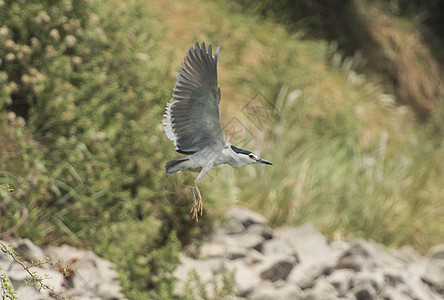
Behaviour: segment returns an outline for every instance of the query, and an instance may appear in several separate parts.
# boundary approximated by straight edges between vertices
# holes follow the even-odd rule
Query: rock
[[[421,276],[425,271],[427,263],[424,259],[414,264],[409,264],[405,266],[403,272],[401,273],[397,270],[393,269],[389,269],[393,272],[399,272],[402,279],[402,283],[395,286],[397,289],[408,295],[413,299],[442,300],[442,297],[436,297],[433,292],[433,291],[424,281]]]
[[[238,236],[238,237],[231,241],[234,245],[238,245],[240,247],[250,249],[255,249],[259,251],[261,251],[263,242],[265,241],[264,237],[260,235],[247,233],[248,234],[243,234]]]
[[[208,242],[210,243],[205,244],[200,248],[199,253],[199,257],[202,259],[207,259],[220,257],[221,258],[226,258],[232,260],[246,257],[248,250],[244,248],[235,245],[229,246],[216,243],[212,242]]]
[[[224,233],[227,234],[238,234],[244,232],[246,229],[239,219],[228,218],[227,219],[224,224],[223,229]]]
[[[43,250],[34,244],[28,239],[23,239],[25,240],[20,240],[14,248],[15,248],[15,250],[22,259],[28,262],[34,262],[36,263],[40,261],[46,261],[45,256]]]
[[[390,269],[388,270],[384,270],[384,278],[385,284],[386,286],[395,287],[405,284],[405,282],[403,274],[395,270]]]
[[[237,221],[242,224],[244,228],[248,228],[250,225],[255,224],[267,225],[268,223],[266,219],[266,218],[259,214],[248,209],[241,207],[234,207],[230,209],[228,213],[228,217]]]
[[[356,299],[363,300],[371,300],[378,299],[378,291],[382,284],[379,280],[383,278],[377,273],[366,273],[361,272],[356,274],[352,279],[352,287],[351,292],[355,295]]]
[[[320,234],[310,223],[299,227],[290,227],[279,229],[275,234],[276,238],[281,240],[287,243],[299,257],[301,263],[311,261],[335,259],[336,251],[330,244],[325,237]]]
[[[2,269],[3,270],[8,270],[10,266],[10,265],[14,263],[14,260],[8,255],[1,252],[0,253],[0,266]],[[9,244],[3,241],[0,241],[1,242],[5,245],[7,245]]]
[[[223,268],[222,260],[220,258],[216,258],[207,260],[198,260],[187,257],[183,255],[180,255],[180,259],[181,263],[174,272],[174,277],[178,280],[175,286],[175,294],[180,296],[183,292],[184,287],[186,283],[190,278],[191,272],[195,272],[199,278],[200,282],[205,283],[210,282],[214,275],[220,272]]]
[[[444,271],[443,246],[437,246],[431,249],[427,258],[421,256],[408,246],[390,252],[382,245],[360,239],[351,242],[341,241],[331,242],[322,235],[310,224],[297,227],[287,227],[272,231],[263,218],[255,213],[241,208],[234,208],[230,212],[226,227],[216,229],[209,241],[201,246],[198,259],[193,259],[183,256],[182,263],[176,270],[175,274],[178,279],[177,287],[184,284],[186,276],[190,270],[195,269],[199,275],[208,295],[214,295],[211,286],[211,281],[224,282],[218,279],[224,270],[233,275],[234,287],[240,299],[248,299],[259,300],[263,299],[346,300],[371,300],[375,299],[392,300],[444,300]],[[181,293],[175,293],[179,298]]]
[[[381,291],[380,296],[380,298],[386,300],[411,300],[412,298],[407,294],[403,291],[399,289],[392,287],[388,286],[390,287],[386,287]]]
[[[16,281],[20,282],[25,280],[29,274],[28,274],[22,266],[17,263],[14,263],[10,265],[8,269],[5,269],[6,272],[11,281]]]
[[[272,232],[271,228],[262,224],[253,224],[248,227],[247,232],[249,234],[253,234],[258,235],[262,237],[266,240],[270,240],[272,237]]]
[[[322,279],[318,279],[313,287],[304,291],[305,292],[305,296],[304,300],[320,300],[318,299],[327,300],[336,300],[337,298],[337,294],[335,288],[324,278],[320,278]]]
[[[323,275],[326,269],[330,268],[330,264],[325,262],[321,262],[318,264],[312,262],[310,263],[301,263],[294,267],[287,278],[289,282],[291,282],[295,284],[302,289],[312,288],[315,284],[316,279]]]
[[[427,264],[425,268],[425,270],[421,276],[422,280],[429,285],[430,285],[431,288],[444,296],[444,260],[440,259],[430,259]]]
[[[34,273],[38,278],[43,278],[42,283],[51,286],[56,293],[77,300],[86,299],[91,300],[95,299],[99,300],[114,300],[125,299],[119,282],[118,275],[113,264],[99,257],[90,251],[77,249],[69,246],[55,247],[50,247],[45,250],[38,247],[28,240],[20,240],[15,243],[17,251],[28,261],[46,261],[45,256],[49,256],[51,261],[60,263],[50,264],[46,264],[30,267],[30,272]],[[34,287],[25,285],[25,280],[29,275],[21,265],[15,262],[10,257],[7,259],[1,259],[0,262],[6,262],[10,265],[4,269],[18,295],[19,299],[54,299],[51,295],[49,290],[44,288],[39,291]],[[63,274],[64,269],[72,270],[67,272],[66,278]],[[25,262],[28,266],[29,262]]]
[[[392,254],[386,250],[384,246],[376,243],[366,241],[361,238],[350,243],[349,247],[338,259],[337,268],[350,268],[356,271],[367,269],[370,270],[378,268],[388,269],[389,268],[403,268],[406,263],[412,263],[418,260],[419,258],[414,250],[408,247],[404,247]]]
[[[45,278],[43,281],[43,283],[52,287],[55,292],[59,294],[63,292],[63,286],[64,279],[63,275],[59,272],[54,270],[49,269],[45,269],[34,267],[30,269],[31,272],[35,272],[36,275],[41,278]],[[50,291],[48,290],[43,290],[39,293],[44,294],[50,296]]]
[[[205,259],[219,257],[226,257],[227,247],[221,244],[213,243],[207,243],[202,246],[199,250],[199,256],[201,259]]]
[[[59,247],[55,247],[51,246],[45,249],[46,256],[47,255],[50,259],[50,260],[54,262],[63,260],[65,262],[74,262],[76,261],[85,254],[85,251],[68,245],[63,245]]]
[[[404,246],[394,252],[394,256],[402,262],[405,263],[412,263],[421,260],[421,257],[412,247],[408,246]]]
[[[40,294],[34,287],[30,286],[24,286],[16,290],[18,298],[19,299],[41,300],[52,299]]]
[[[428,257],[432,259],[443,259],[444,261],[444,244],[440,244],[431,248],[427,256]]]
[[[296,264],[297,260],[294,256],[280,255],[275,255],[273,256],[267,256],[259,267],[259,272],[261,279],[265,280],[269,280],[273,282],[281,279],[285,280],[292,269]]]
[[[265,241],[262,247],[262,253],[265,255],[291,255],[297,257],[298,257],[297,253],[296,252],[291,246],[289,242],[279,239],[273,239]]]
[[[119,282],[118,275],[113,264],[99,257],[92,252],[78,249],[67,245],[59,247],[50,247],[45,251],[51,260],[58,261],[62,260],[67,267],[77,270],[72,276],[68,277],[66,285],[73,290],[67,291],[67,295],[71,297],[79,296],[78,291],[84,291],[83,295],[90,297],[100,297],[100,299],[120,299],[124,298]]]
[[[352,285],[352,279],[355,274],[353,271],[346,269],[340,269],[335,271],[327,277],[327,281],[335,288],[339,296],[345,296],[348,292],[350,289]]]
[[[265,256],[260,252],[254,249],[250,249],[247,251],[247,255],[244,260],[248,266],[256,266],[262,262],[265,258]]]
[[[230,271],[234,271],[234,278],[235,286],[236,290],[241,294],[239,295],[245,295],[252,291],[254,287],[260,284],[261,280],[257,273],[251,268],[241,261],[237,261],[233,263],[228,265],[227,268]]]
[[[276,286],[269,282],[267,282],[257,287],[254,291],[253,291],[249,297],[250,300],[268,300],[272,299],[287,300],[295,300],[304,299],[302,290],[295,286],[290,284],[283,284]]]
[[[248,249],[255,249],[260,251],[265,240],[265,238],[260,234],[254,233],[256,232],[251,233],[247,231],[245,231],[239,234],[231,235],[225,234],[223,230],[217,230],[212,239],[211,238],[211,242],[228,247],[236,247]]]

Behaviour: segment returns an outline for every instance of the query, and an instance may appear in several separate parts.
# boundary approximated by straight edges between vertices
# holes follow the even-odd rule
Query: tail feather
[[[180,157],[182,158],[175,159],[170,161],[165,164],[165,167],[167,175],[170,175],[182,170],[181,162],[182,164],[185,160],[186,161],[190,159],[186,157]]]

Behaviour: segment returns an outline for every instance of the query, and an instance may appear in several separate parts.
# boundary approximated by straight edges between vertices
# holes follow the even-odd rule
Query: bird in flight
[[[251,164],[265,164],[272,165],[272,163],[260,158],[250,151],[238,148],[224,140],[220,118],[219,107],[221,95],[217,77],[217,62],[220,46],[213,56],[212,51],[212,46],[208,45],[208,53],[203,42],[200,47],[197,42],[194,47],[190,48],[181,65],[176,85],[173,91],[173,97],[167,105],[163,123],[165,132],[169,140],[173,141],[177,152],[186,155],[168,162],[165,165],[167,175],[173,174],[179,171],[187,171],[200,172],[195,180],[192,189],[194,204],[190,211],[192,218],[198,220],[199,212],[202,217],[203,210],[202,205],[202,196],[197,184],[207,175],[213,166],[224,164],[228,164],[235,168],[239,168]]]

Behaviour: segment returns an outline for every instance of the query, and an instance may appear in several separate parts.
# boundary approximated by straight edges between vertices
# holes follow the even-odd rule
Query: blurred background
[[[312,223],[333,241],[361,237],[383,243],[389,247],[411,245],[421,253],[444,240],[444,86],[443,82],[444,44],[444,3],[438,0],[347,0],[251,1],[55,0],[0,0],[0,238],[28,238],[39,245],[57,245],[65,243],[91,250],[116,264],[127,297],[131,299],[169,298],[174,282],[170,274],[178,262],[177,255],[184,246],[201,242],[232,204],[245,206],[265,215],[272,225]],[[226,139],[273,162],[274,166],[251,166],[236,170],[223,166],[217,167],[199,184],[204,197],[204,215],[196,225],[188,213],[191,203],[189,188],[196,174],[186,173],[165,177],[164,163],[179,156],[164,134],[161,122],[165,106],[170,99],[180,64],[187,51],[196,41],[221,47],[218,63],[218,75],[222,93],[221,116]]]

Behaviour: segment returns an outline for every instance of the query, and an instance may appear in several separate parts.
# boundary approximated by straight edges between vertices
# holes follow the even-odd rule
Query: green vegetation
[[[50,263],[48,258],[45,260],[26,262],[20,257],[16,251],[12,250],[12,245],[7,246],[0,241],[0,249],[3,255],[7,256],[11,258],[20,265],[27,274],[24,283],[29,286],[33,286],[39,291],[46,290],[50,292],[52,296],[56,299],[63,300],[69,300],[63,295],[61,295],[56,292],[53,287],[49,285],[44,282],[47,278],[46,276],[39,276],[36,271],[31,270],[32,267],[37,267],[48,264],[54,265],[57,264],[66,272],[66,267],[61,264],[61,262],[55,263]],[[0,265],[0,294],[2,297],[2,299],[18,300],[17,294],[14,289],[6,275],[3,271],[2,267]]]
[[[335,239],[362,237],[376,240],[391,246],[410,244],[422,251],[441,241],[444,231],[444,184],[444,109],[442,87],[437,86],[440,76],[439,55],[431,56],[428,46],[422,39],[422,24],[381,12],[378,6],[365,10],[364,0],[353,11],[362,15],[360,26],[377,42],[370,51],[356,52],[349,50],[363,45],[351,34],[338,37],[339,45],[328,41],[333,35],[313,36],[313,23],[283,21],[264,6],[252,13],[246,0],[243,6],[195,0],[174,4],[136,0],[125,1],[77,0],[42,1],[0,0],[0,179],[0,215],[0,237],[18,236],[42,244],[68,243],[89,248],[116,263],[127,297],[131,299],[171,298],[174,284],[171,274],[178,260],[177,255],[183,244],[197,243],[231,204],[238,202],[262,213],[275,225],[312,222],[324,233]],[[219,166],[201,184],[204,200],[204,216],[197,225],[187,213],[190,202],[187,186],[192,182],[192,174],[180,174],[166,178],[162,164],[176,156],[160,125],[165,104],[170,99],[177,69],[186,51],[196,40],[220,44],[219,75],[222,92],[222,123],[229,124],[233,115],[246,129],[242,146],[275,163],[272,167],[252,166],[237,170]],[[266,114],[256,115],[243,107],[258,100]],[[228,276],[226,289],[219,290],[221,296],[231,291]],[[390,94],[413,109],[399,105]],[[199,297],[206,298],[205,290],[201,288]],[[183,297],[193,298],[192,290]],[[236,142],[227,129],[226,136]]]

